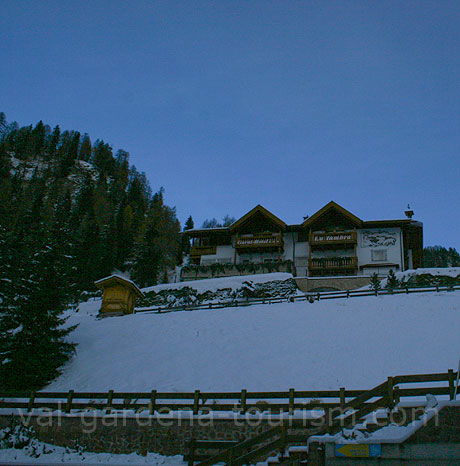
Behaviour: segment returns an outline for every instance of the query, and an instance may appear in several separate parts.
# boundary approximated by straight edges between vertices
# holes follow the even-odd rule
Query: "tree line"
[[[179,235],[180,225],[174,209],[165,203],[163,188],[153,193],[145,176],[129,163],[129,153],[123,150],[114,151],[110,145],[102,140],[91,141],[90,136],[74,130],[61,130],[59,126],[52,128],[41,121],[34,125],[20,127],[16,122],[8,123],[3,112],[0,117],[0,389],[39,388],[59,374],[59,368],[76,348],[64,339],[71,329],[64,329],[61,312],[69,302],[77,301],[82,292],[94,290],[94,281],[110,274],[115,270],[129,273],[140,287],[152,285],[166,279],[167,271],[182,263],[183,245]]]
[[[437,245],[435,246],[429,246],[424,248],[424,252],[423,263],[424,267],[460,267],[460,255],[455,248],[447,248]]]

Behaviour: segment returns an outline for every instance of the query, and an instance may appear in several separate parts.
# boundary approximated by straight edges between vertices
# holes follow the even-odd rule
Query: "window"
[[[219,258],[215,261],[218,263],[223,264],[230,264],[232,262],[231,258]]]
[[[372,261],[386,261],[387,259],[387,250],[373,250],[371,251],[372,255]]]
[[[299,231],[297,237],[297,241],[300,242],[307,242],[308,240],[308,231],[302,230],[304,231]]]

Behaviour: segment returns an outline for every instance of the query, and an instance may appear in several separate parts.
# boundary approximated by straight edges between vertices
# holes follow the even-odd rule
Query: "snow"
[[[390,375],[443,372],[456,367],[460,353],[458,338],[460,331],[460,292],[442,292],[376,296],[308,302],[285,303],[221,309],[188,311],[163,314],[145,313],[96,320],[95,309],[100,307],[100,301],[89,301],[81,312],[70,312],[69,325],[80,324],[69,338],[78,344],[76,357],[66,366],[63,374],[45,389],[49,391],[131,391],[205,391],[238,391],[244,388],[250,391],[304,390],[367,389],[381,383]]]
[[[123,275],[119,274],[112,274],[112,275],[105,277],[99,280],[94,282],[95,284],[96,285],[109,280],[113,278],[116,278],[121,279],[121,280],[131,284],[134,288],[142,294],[141,290],[138,287],[132,280]]]
[[[442,408],[446,406],[459,406],[459,402],[443,401],[439,401],[432,395],[427,395],[427,404],[424,411],[419,418],[411,422],[407,425],[401,425],[391,424],[381,428],[372,433],[363,432],[357,429],[356,425],[354,429],[345,429],[341,432],[333,436],[328,434],[320,436],[312,436],[308,439],[308,443],[317,442],[332,442],[341,444],[348,443],[364,443],[368,444],[379,443],[402,443],[408,439],[418,430],[429,422],[433,417],[437,415]]]
[[[289,273],[284,273],[278,272],[276,273],[258,274],[238,276],[225,277],[182,282],[158,285],[145,288],[142,289],[142,292],[147,293],[153,291],[157,293],[160,291],[167,289],[178,289],[186,287],[192,288],[198,291],[198,293],[203,293],[207,291],[216,291],[220,289],[231,288],[232,290],[236,290],[242,288],[244,282],[261,283],[278,280],[282,281],[292,279],[293,275]]]
[[[178,455],[174,456],[165,456],[154,453],[147,453],[144,457],[136,453],[124,454],[96,453],[88,452],[79,452],[68,448],[60,447],[33,440],[29,446],[19,449],[14,448],[0,449],[0,463],[9,463],[14,462],[21,465],[36,465],[51,466],[61,464],[65,464],[68,466],[79,464],[90,466],[95,465],[114,465],[134,465],[139,466],[143,465],[154,466],[185,466],[187,463],[183,461],[183,456]]]
[[[395,275],[398,280],[403,280],[407,282],[411,277],[418,275],[424,275],[426,274],[434,276],[442,276],[454,278],[460,276],[460,267],[452,267],[448,268],[425,268],[411,269],[401,272],[395,272]],[[381,281],[382,287],[385,287],[387,283],[387,277]],[[360,289],[369,289],[371,285],[368,285]]]

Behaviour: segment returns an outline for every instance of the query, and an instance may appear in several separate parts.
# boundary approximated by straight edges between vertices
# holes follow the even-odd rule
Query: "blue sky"
[[[299,223],[332,199],[365,220],[403,217],[408,202],[424,225],[425,245],[438,244],[460,248],[460,5],[454,1],[235,1],[224,0],[206,1],[15,1],[3,0],[0,19],[0,111],[23,126],[42,120],[46,123],[84,132],[131,153],[131,162],[146,173],[154,191],[164,185],[167,204],[176,206],[182,224],[191,213],[198,227],[205,218],[242,215],[260,203],[288,223]]]

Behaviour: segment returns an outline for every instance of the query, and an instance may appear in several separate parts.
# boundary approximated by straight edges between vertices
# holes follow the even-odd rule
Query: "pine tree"
[[[236,220],[235,218],[227,214],[223,217],[222,224],[223,227],[227,227],[233,224]]]
[[[51,135],[48,139],[48,141],[46,149],[46,159],[49,160],[54,160],[56,157],[57,152],[60,144],[61,138],[61,134],[59,126],[57,125],[54,129]]]
[[[8,288],[3,288],[0,306],[0,386],[2,390],[13,391],[37,390],[59,375],[61,366],[67,361],[75,349],[75,345],[64,340],[74,327],[64,328],[65,321],[61,315],[69,298],[69,292],[72,288],[71,275],[73,271],[69,263],[71,259],[66,253],[69,246],[66,233],[58,222],[46,237],[42,238],[42,247],[38,249],[29,242],[18,243],[16,238],[10,237],[8,260],[14,264]],[[13,245],[20,244],[20,248]]]
[[[78,157],[79,159],[87,162],[90,160],[92,153],[92,148],[91,141],[89,135],[85,133],[83,136],[80,147]]]
[[[4,112],[0,112],[0,139],[7,131],[7,123],[6,116]]]
[[[400,286],[400,283],[395,274],[393,270],[391,269],[389,272],[387,279],[386,288],[392,291]]]
[[[201,228],[206,229],[211,228],[215,228],[222,227],[222,224],[218,222],[216,218],[211,218],[213,219],[205,219],[203,223]]]
[[[183,255],[188,256],[190,253],[191,245],[189,236],[185,235],[181,235],[181,242],[180,255],[178,259],[178,264],[181,265],[183,260]],[[189,216],[185,224],[183,231],[191,230],[194,228],[194,224],[192,216]]]
[[[371,289],[377,292],[381,289],[381,283],[379,278],[378,277],[377,273],[373,273],[371,277],[370,282]]]

